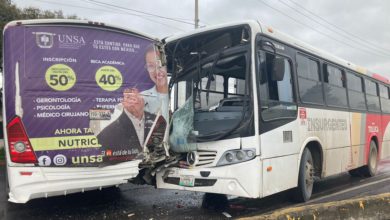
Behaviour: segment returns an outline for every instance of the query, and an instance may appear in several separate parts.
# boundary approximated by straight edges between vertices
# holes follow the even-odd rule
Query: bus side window
[[[291,75],[291,65],[288,59],[284,58],[284,62],[278,63],[274,62],[275,55],[268,53],[262,52],[260,60],[260,94],[261,114],[264,121],[287,118],[295,118],[297,109],[294,98],[293,93],[293,83]],[[274,69],[278,69],[272,65],[283,65],[284,73],[283,79],[279,80],[273,79],[272,75]]]
[[[351,109],[358,110],[367,110],[366,104],[365,102],[363,86],[363,81],[361,77],[356,75],[351,72],[347,72],[347,82],[348,90],[349,104]]]
[[[378,92],[378,88],[377,83],[371,80],[367,79],[365,79],[366,95],[366,99],[367,103],[368,111],[379,112],[380,112],[380,108]]]
[[[296,57],[297,64],[298,86],[300,98],[303,103],[324,105],[324,99],[322,87],[322,83],[319,70],[319,62],[308,57],[304,56],[298,53]]]
[[[325,96],[327,101],[327,105],[337,107],[348,108],[345,77],[345,72],[339,68],[326,64],[324,64],[324,80]]]
[[[390,113],[390,105],[389,88],[387,86],[380,84],[379,87],[380,93],[381,109],[383,113]]]

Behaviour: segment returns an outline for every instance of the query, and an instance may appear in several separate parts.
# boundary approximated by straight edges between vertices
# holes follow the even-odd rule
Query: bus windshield
[[[237,137],[248,136],[252,129],[248,129],[252,113],[251,107],[252,103],[250,81],[250,32],[248,26],[239,26],[205,33],[166,44],[166,49],[168,64],[168,71],[172,73],[171,86],[175,87],[175,112],[173,116],[173,126],[170,139],[171,149],[179,151],[186,151],[192,148],[190,143],[185,150],[179,143],[189,143],[203,142]],[[184,138],[186,140],[178,140]]]

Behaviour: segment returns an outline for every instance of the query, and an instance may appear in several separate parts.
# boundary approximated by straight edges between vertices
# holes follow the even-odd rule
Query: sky
[[[201,27],[214,25],[236,21],[251,19],[257,20],[293,37],[334,55],[387,77],[390,79],[390,1],[380,0],[283,0],[199,0],[199,18]],[[51,0],[10,0],[20,8],[35,7],[44,10],[61,10],[66,15],[76,15],[80,18],[115,25],[145,33],[160,38],[186,32],[194,29],[195,0],[69,0],[65,1]]]

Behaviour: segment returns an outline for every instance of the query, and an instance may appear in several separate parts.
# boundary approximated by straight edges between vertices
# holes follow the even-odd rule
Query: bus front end
[[[177,160],[157,169],[156,181],[158,188],[175,189],[206,192],[256,198],[260,196],[262,165],[259,156],[258,136],[256,135],[255,110],[254,78],[252,62],[253,44],[254,37],[252,33],[260,30],[258,23],[250,22],[218,27],[173,39],[168,39],[165,50],[167,56],[168,72],[173,73],[170,84],[171,92],[174,97],[174,111],[172,116],[169,143],[171,155],[175,155]]]
[[[232,195],[243,197],[256,198],[260,196],[260,191],[261,182],[260,175],[262,165],[259,158],[255,154],[255,148],[246,148],[240,145],[240,138],[234,139],[217,141],[199,144],[198,149],[187,154],[187,159],[179,162],[179,167],[170,167],[157,173],[157,187],[160,188],[185,190]]]

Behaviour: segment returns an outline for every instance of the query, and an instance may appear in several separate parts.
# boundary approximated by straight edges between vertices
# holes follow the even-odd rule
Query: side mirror
[[[272,80],[275,81],[282,81],[284,77],[285,67],[285,59],[281,57],[277,57],[273,59],[272,68]]]

